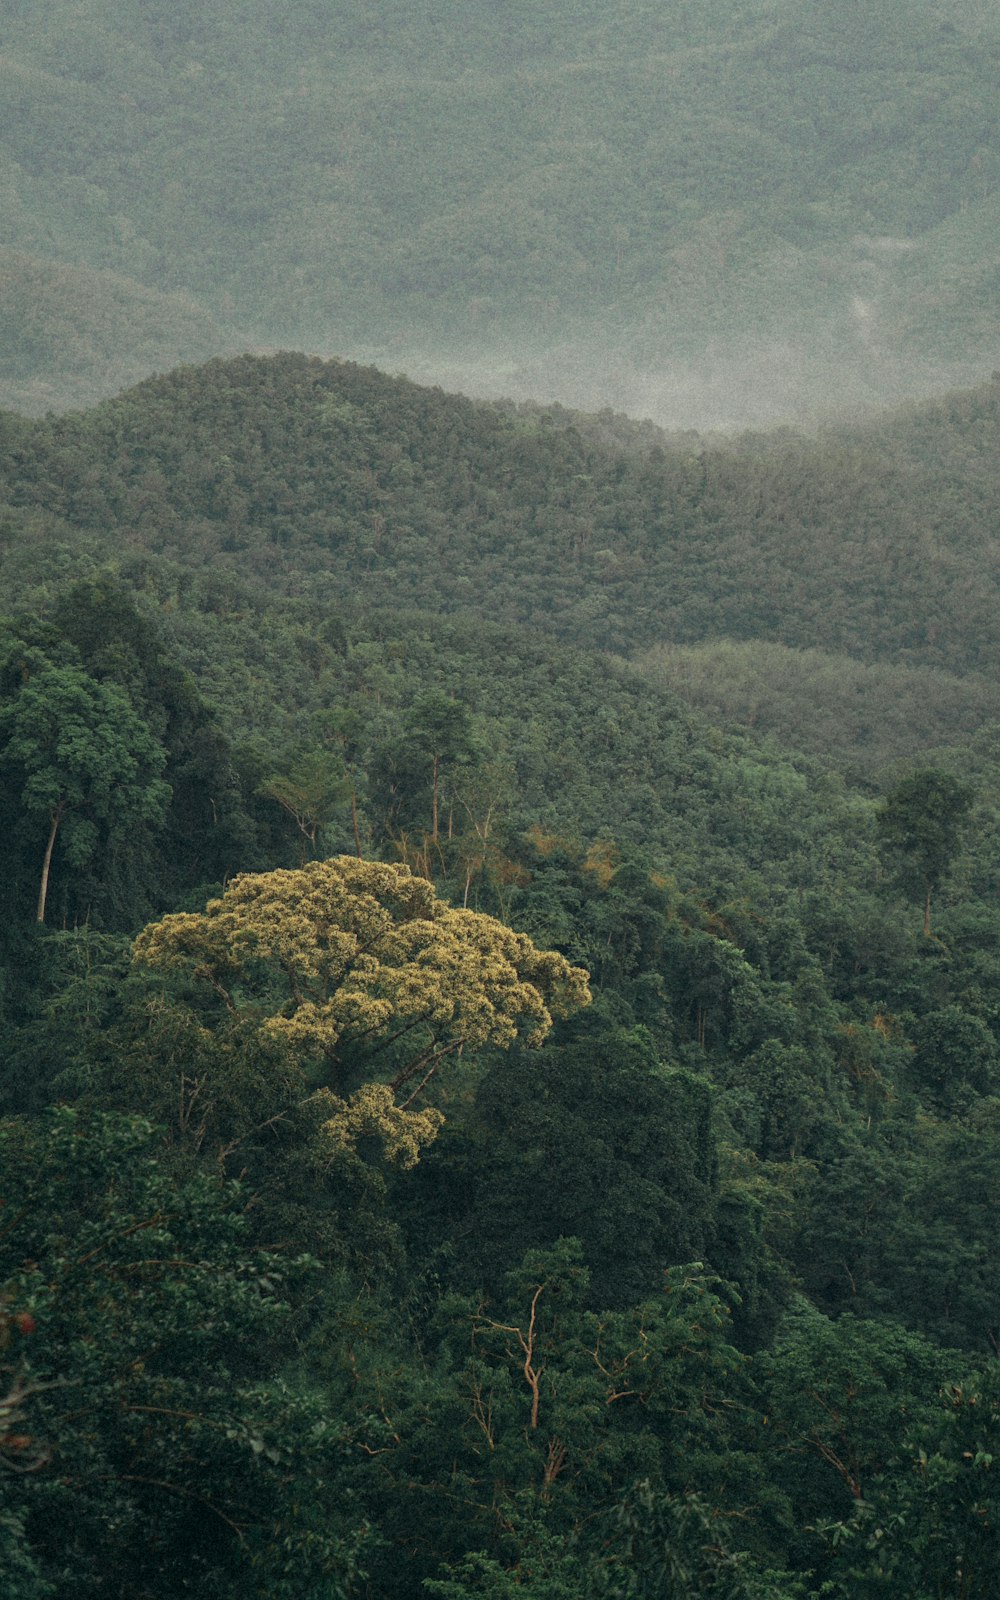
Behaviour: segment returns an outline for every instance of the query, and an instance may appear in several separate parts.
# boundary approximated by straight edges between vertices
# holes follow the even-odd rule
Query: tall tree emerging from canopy
[[[903,887],[923,902],[923,933],[930,936],[932,897],[949,871],[960,847],[963,829],[973,798],[970,789],[949,773],[933,768],[911,774],[888,793],[878,815],[878,830],[883,847]]]
[[[263,1033],[286,1043],[304,1061],[326,1058],[345,1097],[331,1088],[322,1091],[330,1109],[325,1132],[337,1143],[352,1145],[365,1135],[376,1136],[390,1158],[410,1166],[443,1120],[439,1111],[409,1109],[442,1061],[467,1047],[541,1044],[555,1016],[566,1015],[590,1000],[586,973],[555,952],[538,950],[528,937],[483,914],[451,906],[436,898],[433,886],[402,865],[367,862],[342,856],[289,870],[237,877],[202,913],[173,914],[146,928],[136,942],[136,961],[162,970],[185,969],[213,989],[229,1013],[257,1012]]]
[[[469,713],[465,707],[440,691],[432,690],[419,696],[414,703],[411,715],[413,724],[412,739],[431,763],[431,840],[436,843],[439,836],[439,809],[441,773],[444,764],[469,759],[472,749]]]
[[[275,800],[294,820],[304,840],[303,859],[315,852],[323,829],[330,824],[353,791],[342,761],[331,751],[321,748],[302,751],[289,765],[286,771],[273,773],[261,786],[260,793],[266,797]],[[355,836],[357,840],[356,806],[352,806],[355,822]]]
[[[16,776],[23,810],[47,819],[47,836],[41,868],[36,913],[38,923],[44,922],[53,851],[61,830],[66,858],[75,865],[82,865],[93,855],[99,844],[99,826],[161,821],[171,793],[160,777],[166,754],[132,707],[126,695],[116,686],[98,681],[76,666],[47,664],[30,674],[11,701],[0,707],[0,764]]]

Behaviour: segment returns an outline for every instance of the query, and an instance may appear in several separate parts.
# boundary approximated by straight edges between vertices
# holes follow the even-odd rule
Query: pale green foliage
[[[348,798],[350,788],[342,760],[325,749],[317,748],[300,753],[286,771],[273,774],[261,785],[260,794],[276,801],[293,818],[309,847],[315,849],[320,834],[337,816]]]

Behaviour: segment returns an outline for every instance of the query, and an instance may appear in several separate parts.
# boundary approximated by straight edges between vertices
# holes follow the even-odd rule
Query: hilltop
[[[989,675],[997,661],[996,538],[992,509],[1000,489],[1000,384],[907,411],[868,430],[748,437],[730,445],[542,409],[480,404],[349,363],[286,356],[218,361],[154,379],[85,413],[33,422],[7,415],[2,492],[10,510],[12,582],[29,582],[39,569],[35,535],[21,557],[16,529],[46,526],[50,542],[83,540],[116,559],[139,552],[267,585],[267,593],[296,595],[320,582],[329,602],[397,605],[521,624],[545,635],[629,656],[654,646],[754,640],[848,656],[859,662]]]

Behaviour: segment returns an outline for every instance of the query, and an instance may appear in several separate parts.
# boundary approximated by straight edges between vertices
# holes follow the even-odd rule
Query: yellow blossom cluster
[[[530,939],[491,917],[439,901],[431,884],[404,865],[372,862],[342,856],[292,869],[238,877],[200,913],[171,914],[146,928],[135,943],[136,962],[162,970],[183,969],[212,986],[234,1013],[256,1006],[264,1033],[282,1040],[303,1057],[323,1054],[333,1063],[347,1045],[396,1044],[396,1072],[390,1084],[366,1084],[351,1100],[338,1100],[330,1126],[331,1138],[352,1140],[378,1122],[386,1148],[406,1165],[434,1135],[437,1124],[412,1121],[430,1115],[406,1110],[416,1091],[397,1106],[395,1094],[413,1078],[429,1079],[440,1060],[467,1047],[511,1045],[519,1036],[530,1047],[541,1043],[556,1018],[589,1003],[588,975],[556,952],[538,950]]]

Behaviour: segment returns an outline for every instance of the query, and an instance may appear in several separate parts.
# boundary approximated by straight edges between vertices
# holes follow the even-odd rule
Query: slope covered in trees
[[[994,8],[976,0],[939,7],[912,0],[870,7],[857,0],[722,0],[680,5],[465,0],[460,28],[427,0],[329,5],[289,0],[279,26],[264,0],[227,0],[208,10],[184,3],[156,15],[136,0],[23,0],[0,18],[0,82],[8,112],[0,156],[8,246],[48,278],[58,313],[56,274],[83,273],[106,306],[116,274],[127,315],[109,368],[98,303],[62,363],[43,339],[30,375],[17,339],[3,377],[3,398],[37,406],[100,394],[165,352],[200,359],[211,323],[222,341],[346,351],[460,382],[712,422],[785,414],[790,406],[882,397],[984,376],[997,330],[995,263],[998,191],[994,89],[1000,40]]]
[[[997,652],[995,506],[1000,474],[1000,385],[993,383],[944,408],[931,405],[872,435],[831,432],[813,440],[785,432],[712,448],[690,435],[652,442],[641,428],[620,448],[600,429],[576,427],[571,413],[483,406],[349,364],[288,356],[219,362],[154,380],[92,411],[30,424],[11,416],[4,422],[3,483],[14,566],[23,584],[37,569],[36,529],[47,528],[47,544],[90,540],[98,552],[146,551],[190,567],[236,572],[291,593],[318,579],[331,603],[363,596],[366,606],[407,605],[527,623],[536,631],[625,653],[657,642],[696,643],[707,638],[754,639],[960,673],[991,671]]]
[[[30,1600],[83,1594],[543,1600],[711,1594],[754,1600],[993,1596],[997,1518],[996,1124],[1000,1105],[1000,765],[996,760],[991,516],[996,386],[812,442],[786,435],[716,446],[604,417],[471,404],[370,370],[285,356],[189,368],[85,413],[41,420],[0,416],[6,616],[0,631],[0,823],[7,848],[0,917],[0,1559]]]

